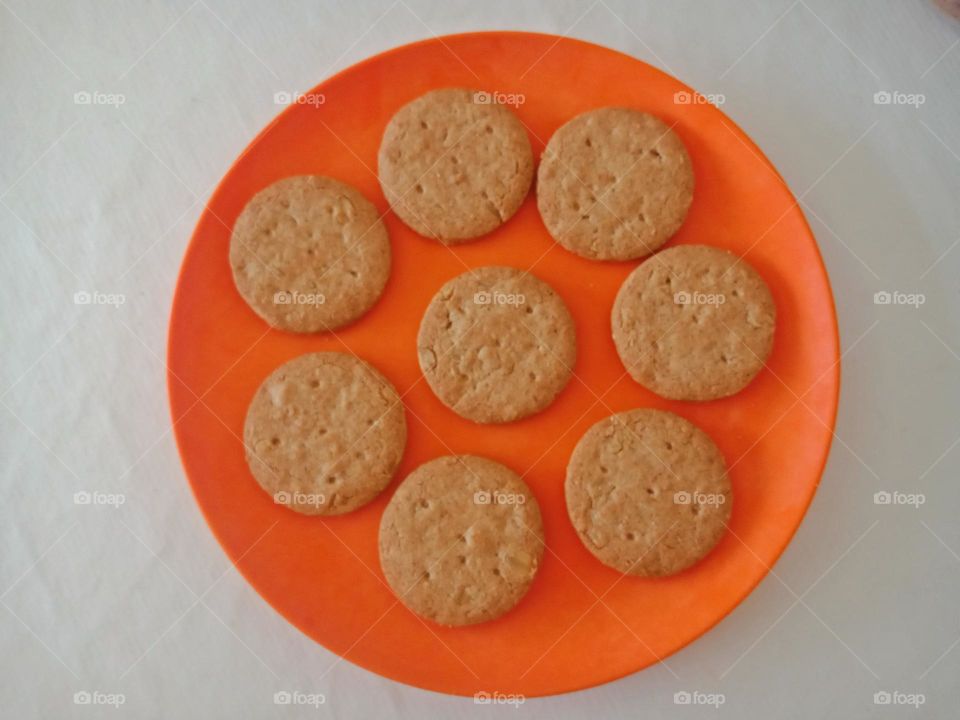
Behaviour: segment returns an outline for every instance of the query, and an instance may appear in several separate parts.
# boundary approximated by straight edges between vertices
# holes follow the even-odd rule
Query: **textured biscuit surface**
[[[336,515],[349,512],[371,501],[387,486],[402,458],[406,442],[406,424],[403,406],[393,386],[369,364],[345,353],[321,352],[299,356],[276,369],[257,390],[248,410],[244,431],[247,461],[254,478],[275,501],[301,513],[315,515]]]
[[[573,321],[562,299],[549,285],[532,275],[514,268],[490,266],[468,271],[445,284],[431,301],[421,323],[418,336],[418,353],[420,366],[429,385],[442,402],[462,416],[480,423],[510,422],[540,411],[552,402],[569,381],[576,358],[576,341]]]
[[[694,179],[691,161],[681,140],[668,126],[654,116],[625,108],[603,108],[578,115],[558,129],[547,143],[538,172],[537,201],[541,216],[552,237],[567,249],[584,257],[599,260],[628,260],[646,256],[660,247],[679,229],[685,218],[693,197]]]
[[[533,156],[526,130],[513,112],[503,105],[482,101],[493,96],[466,89],[448,88],[429,92],[401,108],[388,123],[379,152],[378,169],[381,186],[395,213],[416,232],[448,244],[468,240],[490,232],[506,221],[519,209],[529,190],[533,177]]]
[[[541,514],[535,497],[515,472],[496,462],[477,456],[444,456],[426,463],[407,476],[394,495],[381,518],[379,541],[381,565],[389,585],[404,604],[414,612],[443,625],[458,626],[494,619],[514,607],[525,595],[536,574],[544,547]]]
[[[254,311],[272,326],[295,332],[316,332],[334,329],[351,322],[367,311],[379,297],[389,277],[391,257],[388,235],[375,207],[354,188],[323,176],[296,176],[283,179],[258,192],[248,203],[237,219],[231,236],[230,259],[234,280],[241,295]]]
[[[661,576],[680,572],[700,560],[714,547],[723,534],[731,512],[732,497],[723,457],[711,439],[692,423],[672,413],[649,409],[639,409],[610,416],[593,425],[579,441],[569,461],[565,489],[569,517],[586,548],[607,566],[632,575]]]
[[[634,379],[657,394],[669,399],[702,401],[729,396],[743,389],[762,368],[772,350],[776,314],[774,302],[768,286],[753,268],[730,252],[714,247],[689,245],[668,249],[647,260],[630,274],[619,291],[613,307],[612,320],[613,337],[619,356]]]

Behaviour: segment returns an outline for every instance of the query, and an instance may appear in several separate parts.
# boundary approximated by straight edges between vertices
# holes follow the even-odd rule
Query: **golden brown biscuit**
[[[402,458],[406,442],[406,424],[403,406],[393,386],[369,364],[351,355],[334,352],[321,352],[299,356],[276,369],[259,387],[248,409],[244,430],[247,462],[255,479],[275,501],[301,513],[313,515],[336,515],[352,511],[373,500],[389,483]]]
[[[612,320],[613,337],[619,356],[634,379],[657,394],[669,399],[702,401],[729,396],[742,390],[763,367],[772,349],[776,310],[769,288],[756,271],[744,261],[728,251],[708,246],[685,245],[665,250],[646,261],[631,273],[619,291],[613,307]]]
[[[505,222],[519,209],[529,190],[533,176],[533,156],[526,130],[514,114],[504,106],[490,101],[491,94],[465,89],[447,88],[430,92],[405,105],[391,119],[385,131],[378,156],[379,178],[385,195],[397,216],[418,233],[449,244],[472,239],[490,232]]]
[[[443,403],[462,416],[479,423],[499,423],[513,421],[538,412],[550,404],[568,383],[576,357],[576,339],[573,321],[562,299],[549,285],[532,275],[514,268],[490,266],[469,271],[447,282],[433,298],[425,313],[418,333],[418,353],[420,366],[429,385]]]
[[[495,619],[514,607],[528,590],[536,574],[544,547],[542,522],[537,500],[517,474],[492,460],[474,456],[444,456],[421,465],[403,481],[385,510],[381,521],[379,540],[381,566],[390,586],[405,605],[415,613],[443,625],[460,626]]]
[[[319,176],[297,176],[283,179],[258,192],[248,203],[235,222],[230,245],[230,261],[237,289],[251,308],[270,325],[289,331],[305,333],[336,329],[355,320],[371,308],[382,292],[390,274],[391,254],[387,233],[375,207],[355,189],[332,179]]]
[[[732,495],[723,457],[708,435],[688,421],[671,413],[644,408],[613,415],[593,425],[578,442],[569,462],[565,487],[568,514],[585,547],[605,565],[631,575],[652,576],[670,575],[686,569],[708,554],[724,533],[731,513]]]
[[[538,172],[537,199],[539,211],[546,227],[555,240],[569,250],[590,260],[628,260],[646,256],[662,246],[682,225],[693,197],[694,179],[691,161],[681,140],[668,126],[654,116],[626,108],[603,108],[578,115],[558,129],[547,143]]]

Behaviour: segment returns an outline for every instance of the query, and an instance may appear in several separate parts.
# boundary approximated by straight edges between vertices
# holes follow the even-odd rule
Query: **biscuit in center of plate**
[[[569,517],[586,548],[603,563],[626,574],[649,576],[671,575],[688,568],[709,553],[723,535],[731,513],[732,495],[723,456],[707,434],[676,414],[650,409],[639,409],[610,416],[593,425],[579,441],[569,461],[565,489]]]
[[[276,369],[258,388],[248,410],[244,430],[247,462],[255,479],[275,502],[307,515],[337,515],[354,510],[374,499],[389,483],[402,459],[406,442],[406,424],[403,405],[393,386],[369,364],[346,353],[322,352],[299,356]]]
[[[419,234],[450,244],[469,240],[493,231],[517,212],[528,193],[533,177],[533,155],[525,128],[516,116],[490,93],[458,88],[447,88],[429,92],[404,106],[392,117],[385,130],[378,156],[378,173],[384,194],[398,217]]]
[[[693,197],[694,179],[692,165],[685,146],[671,128],[654,116],[630,109],[609,107],[586,112],[570,120],[553,134],[544,151],[537,178],[537,203],[543,221],[553,238],[567,249],[586,258],[598,260],[629,260],[649,255],[665,243],[682,226]]]
[[[683,245],[662,251],[643,263],[630,274],[618,292],[612,312],[612,332],[617,351],[627,370],[635,380],[662,397],[677,400],[702,401],[726,397],[742,390],[765,365],[773,345],[776,310],[770,290],[757,272],[743,260],[728,251],[709,246]]]
[[[413,612],[443,625],[458,626],[492,620],[514,607],[527,592],[537,572],[544,546],[542,519],[536,498],[516,473],[499,463],[478,456],[444,456],[421,465],[402,482],[382,515],[379,536],[380,559],[384,575],[398,598]]]
[[[423,317],[418,334],[418,354],[420,366],[430,387],[442,402],[463,417],[479,423],[500,423],[513,421],[538,412],[550,404],[569,382],[576,357],[576,341],[574,323],[563,300],[547,283],[516,268],[489,266],[471,270],[447,282],[432,299]]]

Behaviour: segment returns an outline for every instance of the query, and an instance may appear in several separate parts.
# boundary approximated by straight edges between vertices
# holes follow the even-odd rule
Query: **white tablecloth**
[[[522,29],[573,35],[635,55],[726,101],[724,108],[763,147],[800,199],[818,237],[836,294],[844,352],[842,397],[837,435],[821,488],[797,536],[773,572],[727,620],[669,661],[677,678],[660,666],[597,689],[498,709],[512,717],[907,717],[907,710],[877,704],[921,703],[917,716],[953,717],[960,701],[957,598],[960,587],[959,483],[960,331],[957,320],[960,260],[960,26],[924,0],[713,0],[554,2],[528,0],[266,3],[237,0],[67,3],[3,0],[0,4],[0,229],[3,239],[0,304],[0,481],[3,485],[0,567],[0,700],[4,717],[263,717],[281,715],[400,718],[485,716],[497,709],[409,688],[340,662],[292,628],[266,605],[227,562],[193,502],[170,435],[163,360],[172,289],[187,240],[212,187],[251,138],[277,113],[274,93],[304,91],[331,73],[379,51],[432,35],[479,29]],[[323,705],[277,706],[277,691],[323,694]],[[683,707],[674,698],[716,696],[722,706]],[[900,293],[890,305],[874,303],[877,292]],[[879,491],[897,492],[891,505],[874,502]]]

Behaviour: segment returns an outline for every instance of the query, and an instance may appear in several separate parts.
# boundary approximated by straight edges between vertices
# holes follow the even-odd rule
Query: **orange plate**
[[[838,401],[839,367],[837,326],[829,283],[813,236],[788,188],[752,141],[713,105],[674,103],[674,94],[690,88],[634,58],[584,42],[546,35],[492,31],[433,39],[389,51],[352,67],[314,89],[326,102],[292,105],[258,136],[225,176],[199,221],[183,264],[173,306],[169,339],[169,388],[176,438],[197,501],[225,551],[257,591],[290,622],[336,654],[386,677],[441,692],[468,695],[481,691],[543,695],[585,688],[637,671],[671,654],[712,627],[755,587],[789,542],[814,494],[827,456]],[[707,403],[664,402],[626,377],[611,340],[610,311],[616,291],[636,263],[596,263],[577,257],[555,244],[542,226],[532,193],[517,215],[491,236],[449,250],[408,230],[388,209],[375,175],[378,144],[387,121],[400,106],[428,90],[447,85],[525,95],[516,112],[528,128],[537,157],[554,130],[576,114],[601,106],[622,105],[654,113],[675,127],[693,158],[697,190],[687,222],[670,244],[707,243],[747,256],[771,286],[778,309],[777,337],[768,368],[739,396]],[[385,586],[377,555],[378,520],[398,482],[420,463],[449,452],[489,455],[524,475],[543,509],[548,549],[532,589],[518,607],[497,621],[449,630],[423,621],[404,608]],[[579,542],[566,514],[563,492],[565,466],[575,444],[590,425],[613,412],[644,406],[671,409],[701,426],[715,439],[730,464],[735,500],[731,529],[707,560],[667,580],[624,577],[598,563]],[[241,437],[246,408],[259,383],[278,365],[302,353],[322,350],[353,352],[377,366],[404,395],[410,435],[406,454],[394,482],[375,502],[350,515],[327,519],[301,516],[273,503],[247,471]],[[393,273],[381,300],[363,319],[335,334],[295,335],[268,329],[235,291],[228,262],[229,229],[252,194],[284,176],[321,173],[354,185],[383,211],[394,249]],[[530,268],[562,294],[576,321],[579,346],[576,376],[547,412],[506,426],[476,426],[445,408],[422,381],[414,342],[422,311],[442,283],[471,267],[492,264]]]

